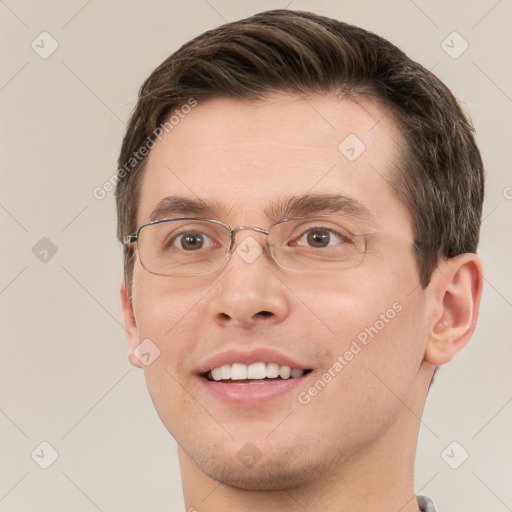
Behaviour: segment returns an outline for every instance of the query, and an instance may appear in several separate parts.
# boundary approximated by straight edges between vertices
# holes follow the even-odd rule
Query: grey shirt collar
[[[421,495],[417,495],[417,501],[420,508],[422,512],[436,512],[436,508],[433,502],[429,497]]]

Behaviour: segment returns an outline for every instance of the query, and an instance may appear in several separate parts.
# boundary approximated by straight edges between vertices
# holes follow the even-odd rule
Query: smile
[[[278,380],[279,379],[284,380],[298,378],[311,371],[291,367],[274,363],[256,362],[248,365],[241,363],[226,364],[212,369],[206,373],[206,378],[211,381],[243,381],[243,383],[254,382],[260,382],[272,379]]]
[[[313,378],[309,374],[314,374],[315,367],[305,357],[295,358],[271,347],[256,347],[249,350],[232,349],[219,352],[198,363],[194,373],[199,377],[199,383],[209,397],[231,406],[246,408],[256,407],[277,399],[284,398],[297,389],[307,386],[305,380]]]

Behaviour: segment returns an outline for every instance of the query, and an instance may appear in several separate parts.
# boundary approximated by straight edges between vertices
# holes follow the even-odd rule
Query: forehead
[[[140,225],[150,219],[156,206],[168,195],[206,201],[217,206],[210,216],[225,216],[221,220],[241,223],[249,219],[253,222],[270,220],[269,212],[275,211],[274,204],[283,204],[289,198],[305,195],[338,194],[356,201],[378,218],[383,209],[393,203],[399,208],[398,200],[393,196],[387,181],[399,158],[402,137],[390,114],[377,102],[366,99],[342,100],[320,96],[304,97],[277,94],[252,102],[220,98],[210,100],[179,116],[179,122],[156,143],[149,156],[141,188],[138,220]]]

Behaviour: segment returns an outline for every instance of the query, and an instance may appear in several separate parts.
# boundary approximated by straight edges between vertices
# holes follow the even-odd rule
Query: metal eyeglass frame
[[[286,218],[278,221],[269,226],[268,230],[255,226],[238,226],[233,228],[224,222],[213,219],[192,217],[185,217],[161,219],[144,224],[139,227],[134,235],[127,235],[123,236],[122,241],[123,245],[127,246],[133,243],[137,243],[139,238],[139,234],[144,227],[168,222],[184,220],[210,222],[222,226],[229,232],[230,240],[230,244],[224,260],[220,267],[210,271],[206,272],[187,274],[163,274],[149,270],[144,264],[139,252],[139,260],[144,269],[151,274],[167,277],[190,276],[207,275],[222,270],[230,259],[235,247],[235,236],[239,231],[248,230],[252,230],[266,235],[265,246],[272,259],[279,267],[292,272],[300,272],[300,270],[290,269],[282,265],[277,261],[271,248],[268,244],[268,236],[271,229],[275,226],[292,220],[309,219],[314,219],[324,217],[334,217],[331,215],[315,215],[313,216],[298,216]],[[364,249],[362,259],[357,266],[361,264],[366,254],[367,248],[367,243],[366,236],[370,233],[365,233],[358,235],[350,234],[355,237],[364,237]]]

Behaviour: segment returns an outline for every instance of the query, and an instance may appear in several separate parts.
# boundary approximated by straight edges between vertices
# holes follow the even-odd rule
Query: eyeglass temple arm
[[[127,245],[136,242],[138,238],[137,235],[127,235],[123,237],[122,241],[123,245]]]

